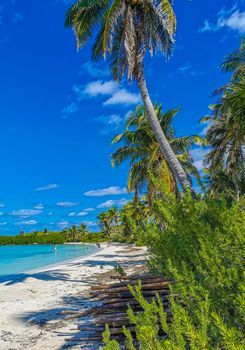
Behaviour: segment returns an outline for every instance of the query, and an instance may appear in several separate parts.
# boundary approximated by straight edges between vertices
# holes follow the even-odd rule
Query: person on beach
[[[54,252],[57,252],[57,245],[54,245]]]

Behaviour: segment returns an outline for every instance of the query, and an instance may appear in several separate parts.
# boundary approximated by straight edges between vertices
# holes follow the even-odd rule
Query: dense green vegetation
[[[0,236],[0,245],[8,245],[13,244],[17,245],[24,244],[35,244],[33,243],[42,244],[61,244],[65,243],[66,239],[66,236],[61,232],[50,232],[46,233],[42,232],[34,232],[32,233],[22,233],[18,235],[14,236]]]
[[[158,104],[152,105],[144,77],[144,58],[147,53],[154,55],[159,49],[168,57],[173,46],[176,23],[171,1],[129,0],[93,0],[87,1],[79,0],[67,12],[66,25],[73,28],[77,38],[78,48],[90,40],[94,32],[98,32],[92,51],[92,56],[95,60],[108,54],[113,78],[120,82],[126,73],[128,81],[136,80],[145,106],[138,106],[128,119],[125,130],[114,138],[113,143],[120,143],[120,148],[112,154],[113,165],[117,166],[128,159],[130,163],[128,190],[134,193],[134,199],[119,210],[112,208],[98,215],[101,232],[109,239],[148,245],[150,254],[149,267],[152,273],[161,273],[177,282],[172,287],[173,292],[178,294],[178,299],[171,298],[172,322],[166,323],[166,315],[158,298],[150,304],[141,297],[140,285],[132,292],[144,310],[136,315],[129,308],[128,316],[131,323],[136,325],[137,349],[152,350],[168,349],[175,350],[241,350],[245,348],[244,337],[244,326],[245,314],[244,291],[245,172],[245,39],[237,51],[228,56],[222,64],[223,71],[230,72],[231,78],[228,83],[217,90],[218,98],[216,104],[210,106],[211,115],[201,119],[209,123],[205,142],[198,137],[177,138],[171,123],[176,110],[163,113]],[[209,152],[205,158],[206,168],[202,172],[203,184],[190,156],[190,148],[194,142],[201,142],[209,147]],[[105,350],[121,350],[119,343],[111,341],[108,327],[104,334]],[[130,332],[124,327],[126,349],[136,350]],[[192,179],[198,179],[200,194],[194,194]],[[168,336],[159,338],[159,328]]]
[[[106,240],[106,236],[102,233],[89,233],[86,228],[86,225],[82,224],[78,226],[72,226],[68,229],[64,229],[63,231],[59,232],[48,232],[47,230],[39,232],[36,231],[31,233],[26,233],[22,232],[18,235],[14,236],[0,236],[0,245],[9,245],[13,244],[17,245],[24,244],[62,244],[70,242],[96,243],[107,241]]]
[[[172,286],[173,294],[178,293],[185,307],[179,302],[172,300],[171,310],[173,314],[173,321],[169,327],[165,321],[166,315],[162,310],[161,304],[155,303],[150,304],[142,299],[138,290],[135,296],[141,303],[145,312],[134,315],[129,309],[129,318],[136,326],[140,349],[193,349],[244,349],[245,344],[243,339],[245,314],[244,291],[245,214],[244,210],[245,198],[229,205],[225,198],[215,199],[199,199],[194,201],[188,193],[180,201],[173,196],[167,196],[163,199],[155,199],[150,217],[142,217],[142,229],[138,226],[137,233],[149,248],[150,254],[149,267],[153,273],[160,273],[169,278],[173,278],[177,283]],[[161,341],[158,335],[159,326],[170,337]],[[120,347],[107,339],[105,349],[120,349]],[[128,344],[130,343],[129,331],[125,331],[128,337]],[[157,322],[161,315],[161,327]],[[128,345],[128,349],[137,349]]]

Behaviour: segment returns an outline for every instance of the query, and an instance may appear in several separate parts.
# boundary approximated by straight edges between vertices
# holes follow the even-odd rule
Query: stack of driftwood
[[[88,301],[90,302],[89,308],[84,310],[67,310],[62,313],[66,315],[66,319],[79,319],[78,329],[80,335],[75,337],[66,339],[66,341],[77,341],[85,342],[91,341],[100,342],[102,339],[102,334],[105,329],[105,324],[109,325],[111,337],[112,339],[123,340],[122,325],[126,325],[129,330],[134,334],[134,325],[130,324],[128,320],[127,313],[128,306],[129,304],[134,311],[142,311],[142,310],[139,304],[134,298],[128,288],[128,285],[135,286],[141,279],[142,289],[142,294],[145,299],[149,301],[156,296],[156,292],[158,293],[162,301],[166,313],[169,320],[171,316],[169,305],[169,299],[170,293],[169,286],[173,281],[166,280],[161,276],[151,276],[146,275],[142,276],[132,276],[120,277],[120,282],[97,285],[91,288]],[[110,279],[119,279],[115,276],[111,276]]]

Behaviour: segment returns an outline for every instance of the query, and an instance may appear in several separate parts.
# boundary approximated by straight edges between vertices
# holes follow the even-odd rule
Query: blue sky
[[[64,28],[64,14],[71,1],[67,0],[47,0],[43,1],[31,0],[0,0],[0,150],[1,170],[0,193],[0,234],[14,234],[22,230],[28,231],[46,228],[54,230],[82,222],[87,223],[91,229],[95,229],[96,215],[102,210],[114,205],[121,206],[130,198],[126,191],[127,165],[113,170],[110,163],[110,155],[114,149],[110,145],[113,136],[123,128],[125,117],[141,100],[135,85],[129,86],[124,82],[119,86],[113,82],[107,68],[106,62],[90,63],[90,45],[87,45],[77,54],[73,32]],[[146,77],[153,100],[163,103],[164,108],[183,106],[174,124],[178,135],[195,134],[202,134],[204,126],[199,125],[199,119],[208,113],[208,105],[214,101],[211,97],[212,91],[227,80],[228,76],[220,72],[219,66],[224,56],[239,46],[241,37],[245,32],[245,10],[243,1],[236,2],[216,0],[199,1],[175,0],[174,7],[178,20],[175,51],[168,64],[160,54],[146,61]],[[193,156],[197,166],[201,168],[202,149],[194,149]]]

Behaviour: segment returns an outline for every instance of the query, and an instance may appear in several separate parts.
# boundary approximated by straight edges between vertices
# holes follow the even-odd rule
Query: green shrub
[[[240,350],[245,349],[244,337],[245,303],[244,293],[245,289],[244,280],[244,243],[245,224],[244,199],[229,206],[225,199],[215,200],[210,199],[193,201],[187,193],[180,201],[171,197],[155,201],[152,209],[155,219],[149,223],[145,222],[147,229],[144,234],[144,239],[149,248],[150,256],[149,265],[153,272],[161,273],[167,277],[175,279],[176,283],[172,286],[172,290],[179,295],[182,304],[171,300],[172,322],[169,326],[164,321],[164,315],[161,305],[158,300],[150,304],[142,300],[138,290],[133,292],[137,300],[139,300],[144,311],[136,315],[129,311],[129,320],[136,325],[136,334],[139,344],[137,348],[146,350],[171,349],[210,350],[208,349]],[[127,340],[127,350],[136,349],[130,339],[129,332],[124,329]],[[165,339],[159,339],[157,319],[161,320],[160,330],[169,336]],[[105,349],[110,349],[109,333],[107,333]]]
[[[164,309],[161,301],[158,295],[150,303],[142,297],[140,284],[134,289],[130,288],[131,292],[144,310],[135,314],[129,306],[128,313],[128,317],[131,324],[135,325],[137,342],[136,346],[131,333],[124,325],[122,330],[125,336],[124,348],[131,350],[141,349],[144,350],[230,350],[243,350],[245,345],[242,332],[232,327],[228,328],[220,316],[210,311],[210,302],[207,297],[202,302],[197,305],[196,310],[198,310],[198,318],[194,319],[189,313],[187,308],[182,305],[171,298],[171,311],[172,317],[171,322],[168,322],[168,316]],[[112,350],[121,349],[120,345],[114,340],[110,340],[110,333],[108,325],[103,336],[105,350]],[[214,343],[214,337],[210,333],[210,322],[216,327],[215,335],[216,339]]]

